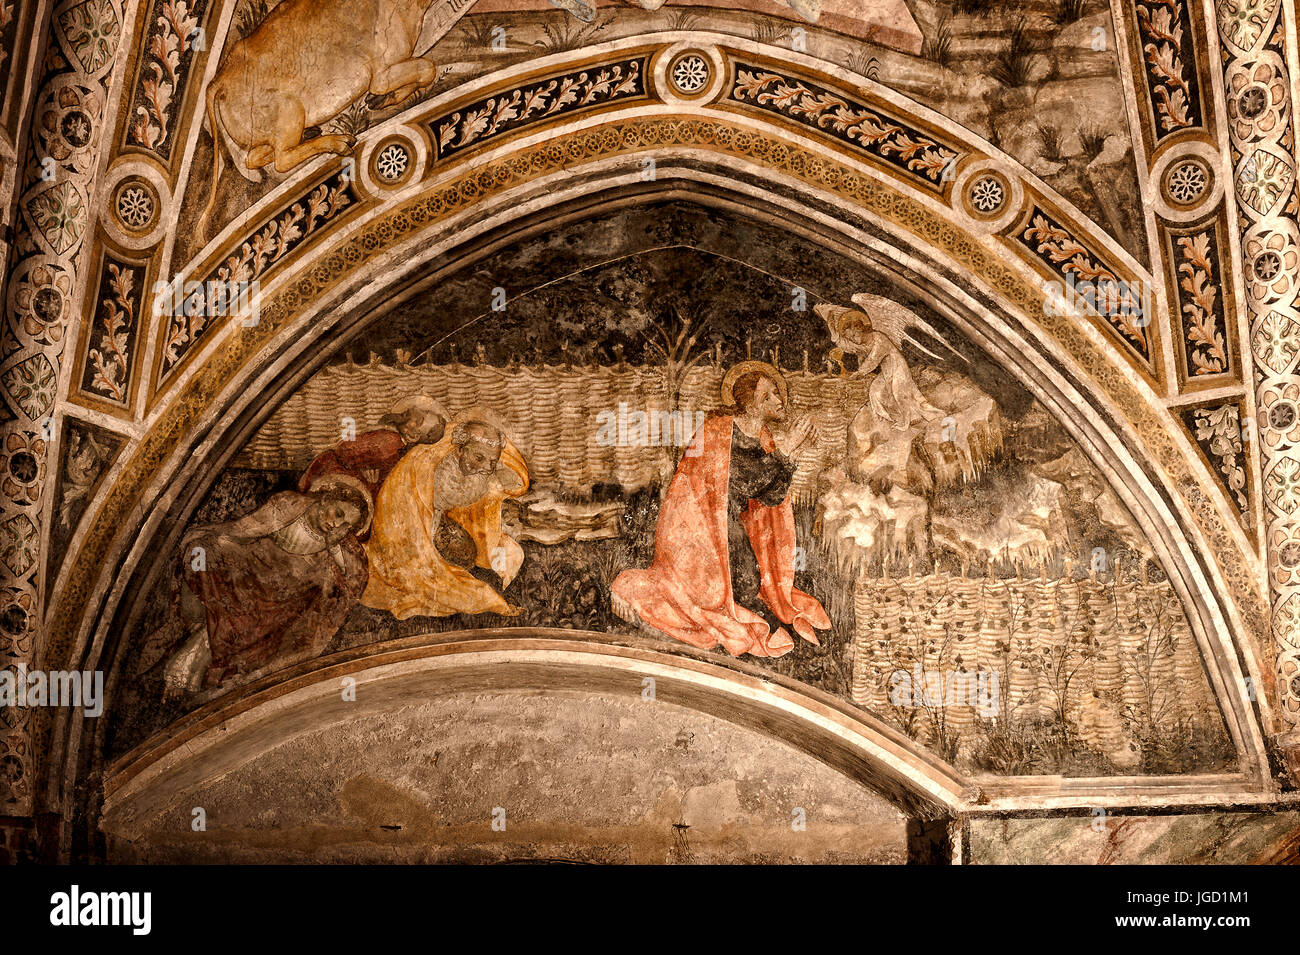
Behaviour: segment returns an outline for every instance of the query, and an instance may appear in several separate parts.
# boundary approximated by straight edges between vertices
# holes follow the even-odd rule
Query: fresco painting
[[[211,664],[192,702],[302,660],[307,646],[322,654],[384,635],[538,626],[635,635],[710,652],[796,677],[862,708],[973,771],[1011,775],[1217,772],[1234,760],[1179,599],[1136,523],[1064,427],[959,336],[885,295],[861,292],[784,314],[762,296],[786,294],[776,281],[733,265],[742,282],[730,289],[707,256],[652,254],[585,272],[512,303],[506,315],[450,317],[437,305],[419,307],[464,331],[435,335],[405,321],[401,333],[433,337],[418,361],[333,362],[311,379],[248,443],[200,510],[270,527],[260,515],[282,498],[355,503],[336,529],[349,562],[327,560],[329,538],[311,539],[314,509],[301,512],[302,534],[279,529],[257,580],[258,620],[274,607],[313,636],[284,635],[273,621],[239,667]],[[315,609],[275,596],[273,561],[296,539],[331,576]],[[231,537],[233,524],[194,524],[181,543],[170,588],[189,598],[196,539]],[[138,662],[140,672],[163,675],[211,651],[182,644]],[[585,343],[556,332],[553,322],[568,301],[600,337]],[[706,287],[731,296],[724,316],[710,323]],[[741,323],[779,327],[765,351]],[[233,596],[209,610],[209,628],[221,626]],[[390,334],[378,327],[374,347],[396,356]],[[529,356],[506,353],[524,340],[534,348]]]
[[[1295,863],[1300,792],[1300,203],[1294,130],[1295,9],[1276,0],[871,0],[0,0],[0,862],[446,862]]]

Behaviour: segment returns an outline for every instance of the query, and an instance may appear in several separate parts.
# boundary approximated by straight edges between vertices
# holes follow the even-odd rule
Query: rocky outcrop
[[[899,423],[881,419],[866,404],[850,425],[845,464],[823,472],[817,510],[825,539],[841,565],[857,569],[890,563],[896,566],[929,559],[930,496],[938,489],[973,481],[1000,456],[1003,445],[1003,422],[996,402],[968,379],[953,372],[924,374],[918,386],[931,408],[910,413]]]

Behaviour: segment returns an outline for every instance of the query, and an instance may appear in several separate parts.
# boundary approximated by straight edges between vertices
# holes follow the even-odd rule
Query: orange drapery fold
[[[371,535],[365,546],[370,565],[370,580],[361,602],[368,607],[389,610],[400,620],[415,616],[446,616],[458,613],[512,613],[512,606],[488,584],[442,558],[433,539],[433,476],[439,464],[453,451],[451,430],[435,445],[419,445],[409,450],[389,475],[378,496]],[[478,566],[492,568],[494,554],[499,553],[508,572],[500,574],[507,584],[523,561],[520,545],[501,531],[501,506],[504,499],[525,494],[529,484],[528,470],[517,448],[507,440],[499,464],[519,477],[522,486],[491,493],[470,507],[449,510],[442,519],[459,523],[475,542]]]

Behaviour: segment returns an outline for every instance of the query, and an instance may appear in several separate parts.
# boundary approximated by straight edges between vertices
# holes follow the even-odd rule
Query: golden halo
[[[307,493],[311,494],[327,492],[331,488],[344,486],[354,489],[360,493],[366,505],[366,510],[362,524],[355,532],[358,536],[363,535],[369,530],[373,518],[374,504],[371,493],[363,483],[353,476],[344,472],[330,472],[319,477],[307,488]]]
[[[787,386],[785,380],[780,371],[770,364],[759,361],[745,361],[734,366],[724,376],[721,387],[723,405],[730,406],[734,404],[733,389],[736,382],[740,377],[750,373],[758,373],[772,381],[778,390],[783,404],[787,402]]]

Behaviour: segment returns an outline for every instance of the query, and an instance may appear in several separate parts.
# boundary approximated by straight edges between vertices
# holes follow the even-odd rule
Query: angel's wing
[[[836,346],[842,349],[848,350],[852,347],[843,340],[841,332],[844,317],[855,310],[850,308],[825,304],[816,304],[813,311],[826,322],[831,339]]]
[[[850,300],[870,318],[873,329],[884,334],[901,350],[904,341],[909,341],[916,348],[933,358],[942,361],[943,357],[930,350],[922,341],[912,334],[912,329],[918,329],[947,346],[950,351],[959,358],[965,359],[936,329],[909,309],[888,298],[864,293],[856,293]]]

